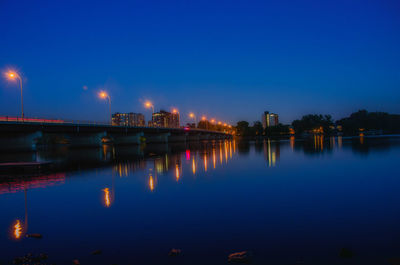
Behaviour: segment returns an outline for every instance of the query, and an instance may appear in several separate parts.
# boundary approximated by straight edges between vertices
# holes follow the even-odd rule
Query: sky
[[[233,124],[240,120],[255,121],[261,119],[261,113],[267,110],[279,114],[281,123],[289,123],[305,114],[314,113],[331,114],[336,120],[360,109],[400,113],[400,0],[363,0],[243,1],[228,0],[174,1],[60,1],[36,1],[0,0],[0,70],[16,69],[23,79],[25,117],[34,117],[105,121],[109,118],[107,102],[96,96],[102,88],[110,94],[112,112],[142,112],[149,120],[151,112],[143,107],[144,100],[152,100],[156,110],[178,108],[184,122],[190,112]],[[0,116],[20,116],[20,94],[18,83],[6,80],[2,74],[0,82]]]

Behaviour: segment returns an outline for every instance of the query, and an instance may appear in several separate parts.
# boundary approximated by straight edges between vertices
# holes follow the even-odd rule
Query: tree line
[[[348,117],[335,121],[333,120],[331,115],[311,114],[305,115],[300,119],[295,120],[289,125],[285,125],[281,124],[274,126],[263,128],[261,121],[256,121],[251,125],[246,121],[239,121],[236,126],[236,131],[237,135],[245,137],[262,137],[260,136],[275,137],[288,136],[294,134],[298,135],[311,134],[321,134],[330,135],[335,134],[352,135],[356,135],[362,132],[371,132],[387,134],[394,133],[400,133],[400,115],[396,114],[391,114],[383,112],[369,112],[365,110],[360,110],[357,112],[353,113]]]

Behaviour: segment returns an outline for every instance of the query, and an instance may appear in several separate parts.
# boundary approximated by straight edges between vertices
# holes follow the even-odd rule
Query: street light
[[[180,126],[180,113],[178,109],[177,108],[173,108],[172,110],[172,114],[173,114],[176,116],[172,118],[172,126],[177,127],[175,128],[179,128]]]
[[[154,113],[154,106],[150,101],[146,101],[144,106],[146,107],[144,108],[152,108],[152,113]]]
[[[112,125],[112,121],[111,106],[111,99],[110,97],[106,91],[100,91],[99,93],[99,97],[103,99],[108,99],[109,106],[110,122]]]
[[[203,120],[206,124],[206,128],[208,131],[209,127],[208,129],[208,124],[206,116],[203,115],[202,118],[202,122]]]
[[[196,120],[196,116],[192,111],[190,114],[189,112],[189,117],[193,119],[194,119],[195,123],[195,129],[196,127],[196,122],[197,124]]]
[[[211,121],[210,121],[213,126],[212,127],[213,130],[216,130],[215,123],[216,122],[215,119],[211,119]]]
[[[20,84],[21,96],[21,115],[23,121],[24,119],[24,115],[23,98],[23,90],[22,79],[20,75],[16,72],[14,71],[10,71],[6,73],[6,77],[11,80],[19,79]]]

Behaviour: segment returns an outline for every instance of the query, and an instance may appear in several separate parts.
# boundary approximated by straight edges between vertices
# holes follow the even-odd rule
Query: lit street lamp
[[[6,73],[7,78],[11,80],[19,79],[20,84],[21,96],[21,115],[23,121],[24,119],[24,115],[23,98],[23,89],[22,80],[20,76],[17,72],[12,71],[8,71],[10,72]]]
[[[206,116],[203,115],[202,118],[202,122],[203,120],[206,124],[206,128],[208,131],[208,124]]]
[[[150,101],[146,101],[145,104],[145,108],[152,108],[152,113],[154,113],[154,106]]]
[[[111,124],[112,124],[112,120],[111,107],[111,101],[110,97],[107,92],[104,91],[100,91],[99,96],[100,98],[104,99],[108,99],[109,107],[110,123]]]
[[[194,119],[195,123],[195,129],[196,127],[196,123],[197,123],[196,119],[196,115],[192,112],[190,114],[189,112],[189,117],[193,119]]]

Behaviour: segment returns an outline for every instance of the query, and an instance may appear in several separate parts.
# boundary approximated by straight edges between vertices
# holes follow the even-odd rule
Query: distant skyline
[[[308,113],[331,114],[336,120],[360,109],[400,113],[400,1],[370,1],[360,0],[316,1],[177,1],[75,1],[18,1],[1,0],[0,5],[0,70],[14,69],[20,72],[24,81],[24,104],[26,117],[39,117],[105,121],[109,118],[107,102],[98,98],[97,93],[102,89],[108,91],[112,101],[112,112],[139,112],[145,114],[147,121],[152,113],[143,106],[145,100],[152,100],[156,110],[178,108],[184,123],[190,120],[186,116],[191,112],[233,124],[240,120],[255,121],[267,110],[278,114],[281,122],[286,124]],[[18,84],[5,80],[3,75],[0,80],[0,116],[16,116],[20,114],[20,101]]]

